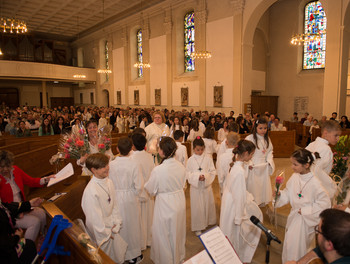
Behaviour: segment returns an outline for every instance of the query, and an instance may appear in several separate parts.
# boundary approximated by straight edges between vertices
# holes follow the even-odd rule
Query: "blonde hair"
[[[156,115],[160,115],[162,119],[162,123],[165,123],[166,119],[165,121],[165,117],[164,114],[160,111],[158,110],[154,112],[152,116],[154,121],[155,114]]]
[[[238,141],[240,140],[240,137],[238,133],[234,132],[229,132],[227,136],[226,135],[227,144],[232,146],[236,146]]]

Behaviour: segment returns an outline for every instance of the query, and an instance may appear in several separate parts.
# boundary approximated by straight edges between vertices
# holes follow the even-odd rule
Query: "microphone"
[[[260,221],[258,218],[253,215],[250,218],[251,222],[261,229],[261,230],[265,232],[266,236],[273,240],[274,240],[278,243],[281,244],[281,242],[277,237],[277,236],[273,234],[271,230],[267,229]]]

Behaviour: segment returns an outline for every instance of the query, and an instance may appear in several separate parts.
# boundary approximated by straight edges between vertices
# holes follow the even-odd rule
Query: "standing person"
[[[236,146],[240,138],[238,134],[234,132],[229,132],[225,140],[227,148],[225,152],[217,158],[217,163],[216,163],[218,178],[220,188],[220,192],[222,196],[225,184],[226,179],[229,173],[230,165],[232,161],[233,155],[233,150]]]
[[[280,207],[286,204],[290,203],[292,208],[287,221],[285,238],[283,246],[282,258],[282,262],[298,259],[305,255],[315,236],[314,227],[319,223],[319,215],[323,210],[331,207],[330,198],[315,175],[309,170],[314,160],[319,157],[317,152],[313,154],[309,151],[305,149],[300,149],[295,151],[294,151],[291,157],[292,168],[294,173],[288,181],[284,190],[280,194],[277,199],[276,208]]]
[[[125,131],[125,116],[124,118],[123,110],[120,110],[117,117],[116,122],[117,130],[118,128],[118,133],[124,133]]]
[[[138,164],[135,163],[130,157],[130,153],[132,149],[132,141],[127,137],[123,137],[119,139],[117,148],[120,155],[114,160],[110,162],[110,169],[109,176],[114,185],[119,209],[123,222],[120,233],[123,239],[127,242],[128,246],[125,257],[130,263],[138,263],[143,259],[143,255],[141,253],[141,213],[139,197],[143,189],[143,178]]]
[[[185,168],[187,163],[188,157],[187,150],[186,146],[182,145],[182,144],[184,137],[184,132],[181,130],[176,130],[174,133],[174,138],[176,142],[177,148],[175,155],[175,159],[177,160],[184,165]]]
[[[39,128],[38,135],[39,136],[41,136],[54,135],[54,131],[52,125],[50,124],[50,120],[47,118],[45,118]]]
[[[124,261],[127,244],[120,235],[120,229],[122,225],[122,219],[119,210],[113,183],[108,177],[109,173],[109,157],[101,153],[96,153],[89,156],[86,161],[87,168],[93,173],[93,177],[85,188],[82,198],[81,205],[86,218],[86,226],[89,234],[93,241],[114,261],[118,263],[123,263]]]
[[[254,201],[252,195],[247,191],[246,184],[246,171],[243,167],[243,163],[249,161],[254,154],[255,146],[251,141],[244,140],[240,140],[237,145],[233,150],[233,156],[230,171],[227,177],[222,198],[220,220],[220,227],[225,235],[228,237],[239,257],[242,262],[247,263],[251,262],[259,241],[261,232],[257,227],[253,225],[249,219],[250,215],[254,215],[262,220],[262,213]]]
[[[335,193],[337,187],[335,183],[329,175],[332,169],[333,163],[333,153],[329,145],[329,144],[334,145],[337,143],[341,134],[340,125],[336,121],[330,120],[326,120],[321,127],[321,137],[317,137],[315,141],[312,142],[305,148],[311,152],[318,152],[321,158],[315,162],[314,166],[311,168],[322,184],[328,193],[331,199],[332,199]]]
[[[226,137],[229,132],[228,129],[228,122],[226,118],[223,123],[223,128],[220,128],[218,132],[218,139],[219,143],[220,143],[225,140]]]
[[[208,155],[213,161],[213,154],[218,152],[218,145],[215,139],[215,132],[214,128],[210,127],[207,127],[203,135],[203,140],[205,144],[205,154]]]
[[[239,134],[246,134],[250,132],[248,127],[245,125],[245,121],[243,117],[242,116],[238,116],[236,120],[237,125],[238,123],[239,130]]]
[[[156,111],[153,115],[153,123],[149,124],[145,129],[147,142],[147,151],[156,157],[157,155],[157,147],[159,143],[160,138],[164,136],[169,136],[170,132],[169,127],[165,124],[165,120],[164,115],[160,111]]]
[[[185,185],[186,175],[185,169],[183,165],[177,161],[174,157],[177,147],[175,141],[169,137],[164,137],[159,144],[159,154],[163,159],[160,165],[154,168],[151,174],[149,181],[145,184],[145,188],[152,197],[156,195],[152,229],[152,236],[151,259],[157,264],[179,264],[183,262],[185,258],[186,224],[186,203],[183,189]]]
[[[154,166],[153,158],[151,154],[145,151],[145,147],[147,142],[146,137],[142,134],[137,133],[132,135],[133,149],[132,153],[131,158],[135,163],[139,165],[143,178],[144,183],[148,181]],[[139,199],[141,208],[142,234],[142,239],[141,246],[142,250],[146,249],[146,246],[151,246],[151,231],[153,215],[154,205],[154,199],[150,197],[146,190],[143,190],[140,195]]]
[[[247,181],[247,190],[253,195],[254,199],[259,206],[264,206],[269,203],[272,199],[272,192],[270,176],[274,172],[275,166],[273,159],[273,148],[272,143],[268,135],[267,122],[266,118],[260,118],[254,123],[252,134],[246,137],[246,140],[253,142],[256,147],[256,149],[252,158]]]
[[[187,140],[190,130],[189,123],[189,119],[186,117],[185,119],[184,117],[183,124],[184,140],[184,141],[188,141]]]
[[[174,135],[173,135],[176,130],[179,130],[184,131],[183,127],[181,123],[181,119],[180,121],[179,117],[175,116],[174,119],[172,126],[170,128],[170,134],[173,138]]]
[[[202,230],[206,229],[208,225],[214,225],[216,222],[216,214],[215,203],[212,188],[212,184],[216,175],[216,170],[212,158],[205,154],[205,143],[201,137],[197,137],[193,142],[193,154],[188,160],[186,168],[186,174],[188,182],[190,185],[191,217],[191,230],[194,231],[197,236],[201,234]],[[211,127],[206,129],[212,129]]]
[[[101,112],[101,114],[100,118],[98,122],[98,129],[102,129],[104,127],[108,125],[108,119],[107,121],[105,112]]]

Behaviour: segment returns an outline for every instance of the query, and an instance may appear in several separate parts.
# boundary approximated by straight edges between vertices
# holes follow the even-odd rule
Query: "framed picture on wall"
[[[182,87],[181,90],[181,106],[188,106],[188,87]]]
[[[214,107],[222,107],[223,95],[223,86],[214,86]]]
[[[121,105],[121,91],[117,91],[117,105]]]
[[[134,90],[134,105],[139,105],[139,90]]]
[[[161,104],[161,89],[155,89],[155,104],[156,106],[160,106]]]

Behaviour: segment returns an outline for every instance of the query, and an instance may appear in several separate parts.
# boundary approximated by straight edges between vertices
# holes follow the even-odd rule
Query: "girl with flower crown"
[[[193,141],[193,155],[188,160],[186,168],[186,176],[190,186],[191,216],[191,230],[197,233],[195,235],[200,235],[202,230],[206,229],[207,225],[214,225],[216,222],[216,212],[214,198],[212,188],[212,184],[215,178],[216,172],[212,158],[205,154],[205,144],[203,140],[199,135]]]
[[[330,199],[326,191],[314,173],[310,171],[310,167],[316,158],[320,157],[316,151],[313,155],[310,151],[305,149],[300,149],[293,152],[291,159],[293,174],[286,184],[286,188],[278,194],[275,206],[277,208],[289,203],[290,203],[292,207],[289,215],[287,221],[285,238],[283,246],[282,259],[283,264],[287,261],[298,260],[307,253],[309,247],[315,236],[314,228],[319,222],[319,214],[324,210],[331,207]]]
[[[272,199],[272,192],[270,176],[274,173],[275,165],[273,159],[273,148],[272,143],[268,135],[268,124],[266,118],[260,118],[255,122],[252,133],[245,139],[253,142],[256,147],[255,152],[251,160],[251,163],[249,167],[249,172],[247,180],[247,190],[253,195],[254,199],[259,206],[264,206],[269,203]]]

